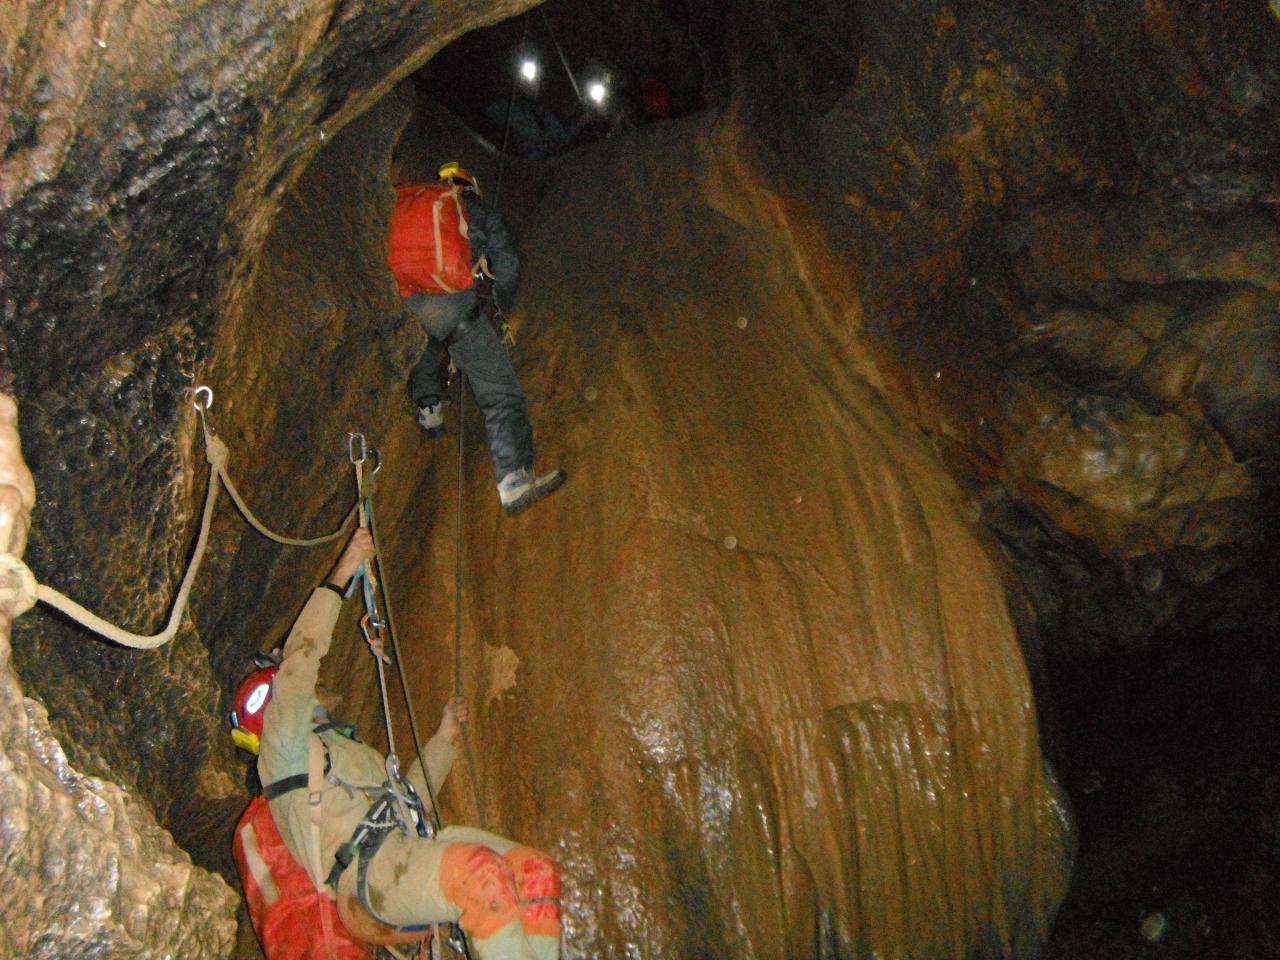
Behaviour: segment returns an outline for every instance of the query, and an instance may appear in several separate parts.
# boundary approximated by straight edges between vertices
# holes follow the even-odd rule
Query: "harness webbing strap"
[[[262,793],[269,802],[295,790],[307,788],[309,783],[309,774],[303,773],[283,778],[263,786]]]
[[[310,835],[313,858],[316,872],[313,877],[318,893],[330,899],[335,899],[335,893],[318,877],[323,864],[321,838],[322,810],[322,789],[327,761],[327,752],[318,734],[309,734],[308,794],[308,803],[310,811]],[[321,922],[327,960],[337,960],[333,921],[329,910],[320,910]]]
[[[425,933],[431,930],[432,924],[397,925],[383,917],[374,909],[369,900],[367,876],[370,862],[390,834],[394,829],[394,822],[387,829],[371,833],[368,840],[359,847],[359,856],[357,870],[356,892],[361,903],[373,919],[395,929],[397,933]]]

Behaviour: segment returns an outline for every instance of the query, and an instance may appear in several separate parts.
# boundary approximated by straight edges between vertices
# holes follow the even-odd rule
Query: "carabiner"
[[[211,388],[206,385],[203,385],[196,388],[193,392],[193,407],[198,413],[203,414],[212,408],[214,401],[214,394]],[[200,399],[202,394],[207,395],[207,401],[201,406]]]
[[[385,624],[380,621],[373,619],[366,613],[360,618],[359,625],[366,642],[375,656],[380,660],[388,664],[392,662],[390,656],[386,653],[383,642],[385,637]]]
[[[375,446],[369,450],[375,461],[375,465],[370,475],[376,475],[380,470],[382,466],[380,451]]]
[[[365,437],[362,433],[349,431],[347,435],[348,439],[348,449],[349,461],[354,465],[359,465],[364,463],[368,456],[368,448]],[[356,456],[357,440],[358,440],[359,457]]]

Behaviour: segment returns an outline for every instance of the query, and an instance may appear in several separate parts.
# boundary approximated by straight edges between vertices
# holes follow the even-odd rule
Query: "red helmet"
[[[271,683],[280,668],[277,664],[260,668],[249,674],[240,684],[235,693],[230,719],[232,738],[236,745],[255,755],[259,753],[261,736],[263,731],[263,717],[271,696]]]

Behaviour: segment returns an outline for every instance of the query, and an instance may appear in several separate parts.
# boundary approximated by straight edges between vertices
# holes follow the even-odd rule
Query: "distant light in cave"
[[[526,57],[521,61],[519,69],[521,78],[527,83],[532,84],[536,82],[539,74],[539,66],[536,60],[530,57]]]
[[[601,81],[597,80],[589,83],[587,87],[587,94],[589,99],[598,106],[604,103],[608,93],[606,85]]]

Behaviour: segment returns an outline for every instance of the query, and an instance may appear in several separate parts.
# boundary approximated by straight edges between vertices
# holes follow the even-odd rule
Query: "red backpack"
[[[260,795],[253,799],[238,823],[233,842],[233,851],[247,899],[250,918],[267,960],[373,960],[374,948],[355,939],[342,923],[334,899],[318,890],[306,871],[289,852],[270,813],[266,799]]]
[[[407,183],[396,186],[397,196],[391,219],[389,246],[389,262],[403,298],[416,293],[452,293],[470,288],[474,280],[466,212],[460,187],[441,183],[434,184]]]

